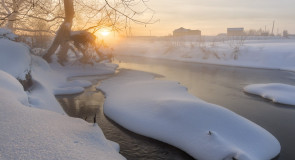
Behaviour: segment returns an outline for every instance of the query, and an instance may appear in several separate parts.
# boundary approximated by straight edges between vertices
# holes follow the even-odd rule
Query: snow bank
[[[37,56],[32,56],[32,71],[31,73],[33,78],[34,84],[31,90],[28,94],[30,103],[33,107],[37,108],[44,109],[60,113],[65,114],[62,108],[59,104],[54,95],[70,94],[74,94],[83,92],[85,87],[91,86],[91,82],[83,80],[76,81],[78,80],[68,82],[67,77],[61,72],[56,71],[51,69],[47,62],[41,58]]]
[[[93,65],[83,65],[79,63],[74,63],[70,61],[66,66],[61,66],[56,62],[49,65],[48,63],[38,56],[38,52],[42,52],[44,50],[35,50],[35,55],[32,55],[29,47],[21,43],[18,43],[10,40],[7,37],[13,38],[11,34],[15,35],[9,31],[5,29],[0,29],[0,69],[10,74],[16,78],[20,80],[25,80],[27,74],[30,72],[32,76],[34,82],[32,87],[28,93],[29,97],[29,102],[32,107],[49,110],[60,113],[65,114],[62,108],[56,100],[54,95],[75,94],[83,92],[85,87],[91,86],[91,82],[84,80],[78,80],[68,81],[69,77],[77,76],[94,75],[98,75],[111,74],[115,73],[116,65],[109,64],[105,63],[96,63]]]
[[[92,83],[88,81],[84,80],[76,80],[68,81],[68,78],[75,76],[99,75],[110,74],[114,73],[116,69],[117,65],[99,63],[92,66],[90,65],[73,65],[61,66],[57,63],[53,63],[49,65],[46,61],[41,58],[37,56],[32,56],[32,76],[34,81],[34,85],[31,92],[29,94],[30,102],[34,107],[48,110],[60,113],[65,114],[65,113],[53,95],[77,94],[78,93],[84,92],[84,88],[92,85]],[[42,98],[46,96],[46,99]]]
[[[70,81],[66,80],[71,76],[88,75],[114,73],[116,66],[105,64],[96,64],[96,68],[89,69],[81,68],[83,66],[74,66],[53,70],[49,64],[41,58],[30,54],[29,48],[23,44],[14,42],[0,37],[0,130],[0,159],[61,159],[75,159],[79,160],[86,159],[117,160],[126,159],[119,154],[119,145],[106,139],[101,130],[97,125],[90,124],[81,119],[73,118],[63,115],[65,113],[60,105],[57,101],[54,95],[59,94],[71,94],[83,92],[85,87],[91,86],[91,82],[83,80],[76,80]],[[23,87],[17,79],[24,79],[27,72],[30,72],[34,82],[32,87],[25,93]],[[0,28],[0,36],[2,32]]]
[[[108,63],[95,63],[92,65],[87,64],[82,64],[78,62],[69,62],[66,66],[62,66],[55,62],[53,63],[51,63],[50,66],[52,69],[61,73],[67,77],[82,76],[100,75],[113,74],[118,66],[119,65]]]
[[[31,59],[30,54],[29,48],[25,45],[20,43],[14,42],[7,39],[0,38],[0,69],[6,72],[19,79],[24,80],[26,75],[30,70]]]
[[[63,160],[74,159],[80,160],[85,159],[115,160],[126,159],[118,153],[118,145],[113,142],[108,141],[104,136],[100,128],[96,125],[90,124],[81,119],[77,119],[55,113],[28,107],[28,98],[19,82],[12,76],[0,70],[0,126],[1,130],[0,135],[0,159],[39,159],[46,160],[59,159]]]
[[[270,100],[276,103],[280,103],[290,105],[295,105],[295,86],[285,84],[277,83],[271,83],[267,84],[252,84],[245,87],[244,86],[244,91],[248,93],[258,95],[262,97]]]
[[[147,40],[142,40],[134,38],[132,39],[126,39],[116,46],[114,46],[114,55],[125,55],[140,56],[152,58],[157,58],[174,60],[192,62],[196,62],[214,64],[234,66],[259,68],[279,69],[295,71],[295,66],[293,62],[295,61],[295,39],[275,39],[247,40],[247,37],[244,37],[233,39],[228,38],[223,40],[215,40],[212,38],[208,41],[200,39],[182,40],[181,38],[177,39],[172,37],[173,38],[158,38]]]
[[[170,144],[183,150],[195,158],[199,159],[214,160],[219,160],[223,159],[230,160],[234,157],[240,160],[268,160],[275,157],[280,151],[280,145],[276,138],[268,132],[259,126],[225,108],[205,102],[189,94],[186,88],[175,82],[159,80],[155,80],[151,74],[141,72],[122,70],[118,75],[102,82],[99,88],[106,93],[106,100],[104,106],[104,111],[106,115],[119,124],[132,131]]]
[[[8,39],[13,41],[16,40],[16,39],[18,36],[14,34],[14,33],[9,30],[4,28],[0,28],[0,38],[3,38]]]
[[[5,94],[1,95],[1,97],[4,96],[8,95],[12,96],[10,97],[5,101],[7,101],[11,99],[16,100],[22,104],[24,105],[28,105],[28,99],[27,95],[24,91],[23,87],[19,82],[19,81],[7,73],[3,71],[0,70],[0,87],[1,91],[5,92]]]

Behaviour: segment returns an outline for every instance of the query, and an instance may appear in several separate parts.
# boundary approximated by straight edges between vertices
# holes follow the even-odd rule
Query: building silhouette
[[[227,28],[227,35],[230,36],[240,36],[244,35],[244,28]]]
[[[201,32],[200,30],[196,30],[186,29],[182,27],[173,31],[173,36],[201,36]]]

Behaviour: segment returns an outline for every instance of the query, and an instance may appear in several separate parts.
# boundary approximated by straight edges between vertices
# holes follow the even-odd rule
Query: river
[[[235,67],[183,62],[147,58],[135,57],[117,57],[115,63],[119,64],[120,68],[124,68],[156,73],[164,76],[163,78],[167,80],[177,81],[188,88],[188,91],[192,94],[208,102],[222,106],[250,120],[264,128],[274,135],[279,141],[282,148],[279,160],[295,160],[295,106],[291,106],[273,103],[260,97],[248,94],[243,92],[243,87],[249,84],[260,83],[283,83],[293,85],[295,85],[295,72],[290,72],[277,70],[259,69]]]
[[[295,160],[295,138],[292,137],[295,135],[295,106],[289,106],[280,104],[276,104],[253,95],[247,94],[243,92],[243,87],[249,84],[258,83],[283,83],[295,85],[295,74],[290,72],[275,70],[255,69],[204,64],[173,61],[129,56],[130,57],[116,57],[115,63],[119,64],[119,69],[122,68],[145,71],[155,73],[163,76],[156,77],[179,82],[186,87],[190,93],[208,102],[223,106],[263,127],[271,133],[280,141],[282,148],[279,160]],[[108,77],[93,76],[91,77],[78,77],[75,79],[86,79],[91,81],[94,85],[86,90],[83,94],[77,95],[57,97],[59,101],[70,116],[82,118],[89,122],[93,122],[96,113],[96,120],[99,125],[108,139],[118,142],[121,147],[120,153],[129,160],[158,160],[162,159],[171,160],[190,160],[194,159],[180,150],[161,142],[135,134],[119,126],[103,115],[103,106],[104,98],[103,94],[95,89],[101,80]]]

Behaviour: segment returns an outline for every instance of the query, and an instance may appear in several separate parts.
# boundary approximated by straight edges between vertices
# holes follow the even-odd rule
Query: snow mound
[[[277,83],[270,83],[268,84],[254,84],[244,87],[244,91],[248,93],[258,95],[262,97],[270,100],[276,103],[280,103],[290,105],[295,105],[295,86],[285,84]]]
[[[274,136],[261,127],[223,107],[208,103],[189,94],[186,88],[175,82],[160,80],[155,80],[151,74],[140,72],[126,70],[122,70],[118,75],[102,82],[98,89],[101,89],[106,95],[106,100],[104,106],[104,111],[106,115],[119,124],[128,129],[139,134],[153,138],[170,144],[183,150],[195,158],[199,159],[214,160],[222,160],[220,159],[230,160],[234,158],[241,160],[269,160],[279,154],[280,150],[280,144]]]
[[[46,160],[57,159],[66,160],[70,159],[81,160],[83,159],[116,160],[126,159],[118,153],[119,149],[119,145],[106,139],[98,125],[90,124],[81,119],[73,118],[63,115],[65,113],[53,94],[71,94],[85,91],[84,88],[90,86],[92,82],[77,80],[68,82],[67,80],[70,75],[90,74],[91,72],[84,73],[81,66],[71,70],[70,74],[65,74],[58,71],[66,71],[66,69],[57,71],[52,69],[46,61],[39,57],[30,54],[29,48],[23,44],[0,38],[0,131],[0,159],[39,159]],[[17,79],[24,79],[26,74],[30,72],[34,81],[33,85],[26,93],[23,87]],[[99,65],[100,69],[92,74],[114,73],[115,67],[104,65]]]
[[[76,94],[84,92],[84,88],[80,87],[65,87],[63,88],[59,88],[54,90],[54,95],[63,95],[72,94]]]
[[[7,39],[1,39],[0,37],[0,69],[10,74],[18,79],[25,80],[26,75],[30,70],[31,59],[30,54],[29,48],[23,44],[11,41]]]
[[[13,77],[7,73],[0,70],[0,89],[4,91],[5,91],[5,93],[12,96],[12,97],[8,99],[11,99],[13,97],[13,99],[15,99],[21,103],[25,105],[28,105],[28,98],[26,92],[24,90],[22,85]]]
[[[85,87],[89,87],[93,84],[91,82],[84,80],[71,80],[73,81],[69,81],[65,83],[63,83],[59,86],[62,87],[69,87],[76,86]]]
[[[46,49],[40,48],[32,48],[31,50],[32,54],[38,56],[43,57],[45,55],[46,51]]]
[[[14,33],[9,30],[4,28],[0,28],[0,39],[3,38],[8,39],[14,41],[15,41],[18,36],[14,34]]]
[[[93,65],[87,64],[83,64],[79,62],[75,61],[73,62],[69,61],[67,65],[63,66],[62,66],[56,62],[51,63],[50,66],[52,69],[61,73],[67,77],[84,76],[99,75],[114,74],[116,69],[118,66],[119,65],[108,63],[94,63]]]
[[[84,92],[84,88],[87,87],[91,86],[92,84],[91,82],[84,80],[72,80],[74,81],[70,81],[65,83],[61,83],[59,88],[55,88],[54,91],[54,95],[61,95],[72,94],[76,94]]]
[[[81,65],[77,64],[62,66],[57,63],[53,63],[49,64],[44,60],[41,57],[32,55],[32,76],[34,81],[34,85],[31,92],[29,94],[29,98],[30,104],[34,107],[48,110],[60,113],[65,115],[65,113],[57,101],[54,95],[62,95],[75,94],[83,92],[85,88],[91,86],[92,84],[91,82],[84,80],[76,80],[68,81],[68,78],[75,76],[101,75],[110,74],[114,73],[118,65],[107,64],[103,63],[99,63],[92,65]],[[46,99],[42,98],[46,96]]]
[[[25,106],[27,103],[27,96],[19,82],[12,76],[0,70],[0,126],[1,130],[0,135],[0,159],[35,159],[50,160],[55,159],[66,160],[70,159],[81,160],[87,159],[112,160],[121,160],[126,159],[118,153],[118,146],[105,138],[100,128],[96,125],[94,126],[81,119],[73,118],[44,110],[41,110]]]
[[[37,56],[32,56],[32,76],[34,81],[34,85],[29,93],[29,100],[32,107],[53,111],[58,113],[65,114],[62,108],[59,104],[54,95],[70,94],[74,94],[83,92],[85,87],[91,86],[91,82],[85,81],[68,81],[66,76],[56,71],[52,70],[46,61],[41,58]]]

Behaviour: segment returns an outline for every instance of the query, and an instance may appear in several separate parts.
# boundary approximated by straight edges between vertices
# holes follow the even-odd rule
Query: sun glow
[[[100,31],[100,34],[105,37],[109,35],[110,33],[110,31],[106,29],[104,29]]]

